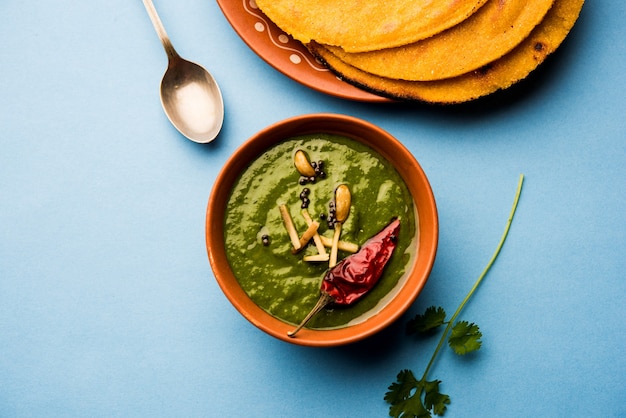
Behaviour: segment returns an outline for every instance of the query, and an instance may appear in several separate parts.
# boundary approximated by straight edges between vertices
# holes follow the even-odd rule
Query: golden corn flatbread
[[[309,46],[313,54],[321,59],[343,79],[357,86],[385,97],[401,100],[414,100],[432,103],[451,104],[469,101],[508,87],[526,77],[553,52],[558,48],[577,20],[585,0],[557,0],[541,22],[528,37],[509,53],[482,68],[457,77],[436,81],[408,81],[385,78],[365,72],[345,63],[323,46],[313,43]]]
[[[355,0],[256,0],[256,4],[263,13],[285,32],[305,44],[313,40],[322,44],[338,46],[349,52],[362,52],[394,47],[411,43],[432,36],[461,22],[480,8],[487,0],[371,0],[367,1]]]
[[[338,47],[328,46],[329,51],[346,63],[367,72],[384,77],[415,81],[429,81],[455,77],[481,67],[499,58],[509,52],[531,33],[534,27],[540,23],[555,0],[488,0],[486,4],[470,17],[457,25],[430,38],[412,44],[390,49],[359,53],[348,53]]]

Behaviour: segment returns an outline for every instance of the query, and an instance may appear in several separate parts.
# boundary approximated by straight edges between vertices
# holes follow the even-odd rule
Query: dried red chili
[[[375,286],[382,274],[384,268],[396,248],[398,235],[400,228],[400,219],[394,218],[387,226],[363,244],[358,252],[345,258],[327,272],[322,282],[320,293],[320,298],[314,307],[296,329],[287,334],[292,337],[316,314],[327,305],[332,303],[337,305],[344,306],[352,304],[358,300]]]

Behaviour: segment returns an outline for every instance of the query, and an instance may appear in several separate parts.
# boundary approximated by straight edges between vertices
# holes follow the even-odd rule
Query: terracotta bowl
[[[206,242],[209,260],[219,286],[235,308],[254,325],[263,331],[279,339],[295,344],[310,346],[336,346],[358,341],[374,334],[394,322],[410,307],[421,291],[427,280],[434,262],[438,241],[438,216],[434,197],[425,173],[411,153],[396,139],[380,128],[365,121],[352,117],[333,114],[313,114],[296,117],[279,122],[260,131],[241,146],[226,163],[216,180],[209,199],[206,217]],[[393,164],[406,183],[413,197],[419,217],[419,248],[411,270],[403,286],[381,311],[360,323],[332,330],[312,330],[304,327],[294,339],[287,336],[287,332],[293,330],[294,326],[284,322],[267,313],[252,301],[241,287],[232,272],[226,257],[223,234],[226,205],[231,190],[241,171],[267,148],[290,137],[315,133],[324,133],[340,135],[365,144],[378,152]]]

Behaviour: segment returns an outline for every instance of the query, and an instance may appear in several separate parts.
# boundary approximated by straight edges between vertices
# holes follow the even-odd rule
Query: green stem
[[[519,180],[514,202],[504,231],[496,250],[483,271],[450,319],[428,364],[422,377],[422,381],[426,381],[427,376],[432,365],[438,353],[442,347],[456,319],[478,287],[494,263],[502,248],[506,239],[516,211],[520,196],[525,175],[521,174]]]

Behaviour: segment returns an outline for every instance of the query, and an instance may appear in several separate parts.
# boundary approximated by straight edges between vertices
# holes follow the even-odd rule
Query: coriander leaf
[[[479,330],[479,328],[476,324],[465,321],[458,321],[451,330],[451,334],[448,341],[449,346],[453,349],[456,354],[463,355],[478,350],[481,345],[480,337],[481,339],[482,334]]]
[[[430,306],[432,307],[427,308],[423,315],[417,315],[407,323],[407,334],[424,333],[435,329],[445,323],[446,313],[442,307]]]
[[[388,387],[389,391],[385,395],[384,400],[391,405],[389,409],[389,416],[396,418],[432,418],[430,413],[424,406],[422,402],[421,395],[424,388],[423,382],[416,379],[411,370],[402,370],[397,376],[397,381]]]
[[[403,400],[411,396],[411,395],[417,387],[420,382],[415,377],[411,370],[406,369],[399,372],[397,376],[397,381],[388,387],[389,391],[385,395],[385,400],[391,403],[396,403],[400,400]]]
[[[447,395],[439,392],[439,385],[442,381],[436,380],[434,381],[429,381],[425,382],[424,387],[426,393],[424,398],[425,406],[428,410],[432,410],[435,415],[441,416],[445,414],[447,404],[450,404],[450,397]]]

